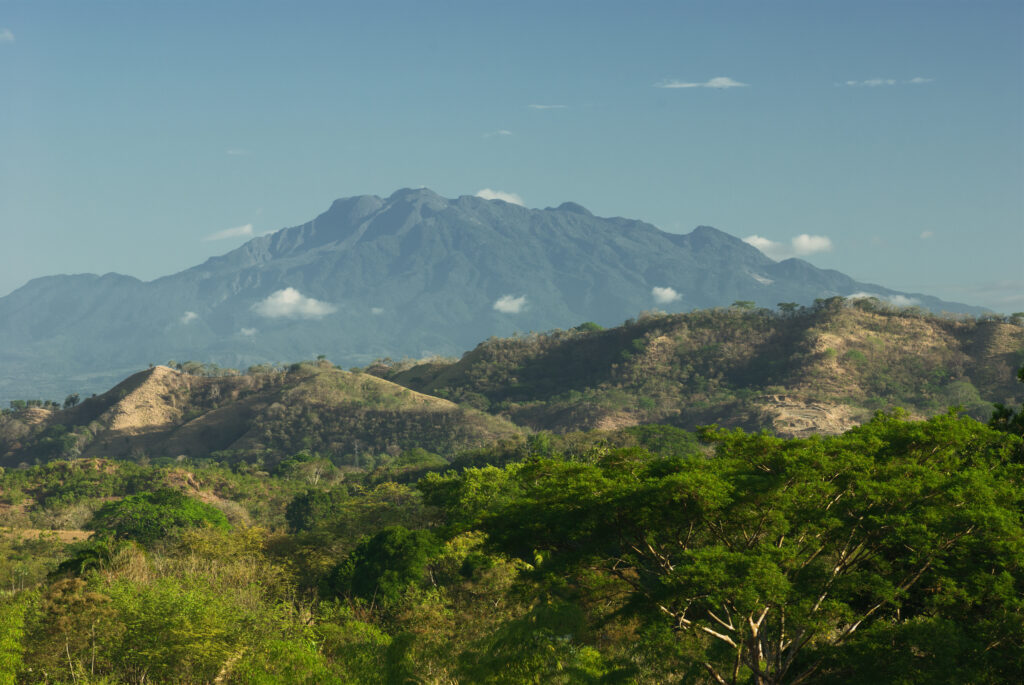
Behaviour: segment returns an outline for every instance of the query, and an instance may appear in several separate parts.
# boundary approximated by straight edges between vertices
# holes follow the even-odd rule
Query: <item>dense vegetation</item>
[[[1016,683],[1024,665],[1024,410],[1009,364],[1021,365],[1021,322],[944,319],[836,299],[774,313],[748,305],[676,316],[650,315],[610,330],[589,323],[571,331],[485,342],[458,362],[389,363],[347,373],[322,360],[240,373],[187,362],[141,372],[99,397],[26,402],[0,414],[0,439],[8,461],[0,470],[0,683],[756,683]],[[865,424],[838,434],[795,438],[708,426],[685,430],[701,417],[753,416],[763,393],[856,404]],[[903,410],[865,414],[900,403],[933,418],[915,421]],[[542,427],[549,420],[558,432],[523,430],[499,415]],[[599,429],[595,418],[626,417]],[[416,387],[460,403],[415,392]]]
[[[612,683],[1013,682],[1024,669],[1024,451],[1020,436],[949,412],[924,422],[885,414],[840,436],[788,439],[709,428],[695,434],[663,425],[564,435],[537,434],[526,442],[475,449],[446,462],[422,451],[407,455],[413,466],[341,470],[324,458],[301,452],[269,472],[187,460],[148,464],[83,458],[4,471],[0,483],[0,683],[327,683]]]

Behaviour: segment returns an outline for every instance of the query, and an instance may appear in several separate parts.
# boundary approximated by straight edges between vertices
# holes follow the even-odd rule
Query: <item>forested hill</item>
[[[766,428],[780,435],[838,433],[869,418],[875,411],[901,407],[918,416],[930,416],[955,406],[981,420],[991,415],[992,403],[1019,404],[1024,387],[1014,381],[1014,372],[1024,361],[1024,322],[1017,318],[934,316],[917,309],[897,309],[873,300],[831,299],[806,308],[789,304],[776,311],[753,308],[752,303],[682,314],[649,314],[609,330],[590,323],[570,330],[485,341],[458,361],[380,362],[366,370],[413,389],[510,417],[517,424],[556,431],[619,427],[657,421],[689,428],[710,423],[754,429]]]
[[[235,250],[178,273],[147,282],[119,274],[54,276],[37,279],[0,299],[0,402],[29,396],[100,392],[140,367],[170,359],[196,359],[234,367],[310,358],[322,353],[345,367],[386,357],[460,354],[488,336],[565,328],[590,319],[608,327],[651,307],[681,312],[748,299],[763,307],[789,301],[810,305],[816,298],[867,293],[901,302],[913,301],[930,310],[981,313],[982,309],[876,286],[793,258],[775,262],[741,239],[710,227],[699,227],[685,235],[668,233],[640,220],[598,217],[572,202],[542,210],[468,196],[448,200],[426,189],[404,189],[388,197],[364,196],[339,199],[314,220],[253,239]]]
[[[270,466],[303,449],[352,467],[395,461],[416,448],[450,461],[461,452],[501,441],[523,442],[531,431],[546,430],[561,433],[659,423],[689,429],[713,423],[790,436],[840,433],[867,420],[877,411],[901,407],[917,418],[939,414],[954,406],[977,419],[988,420],[995,402],[1016,407],[1024,398],[1024,386],[1014,381],[1014,370],[1024,364],[1024,325],[1017,319],[933,316],[916,309],[895,309],[877,301],[834,298],[806,308],[784,304],[780,310],[757,309],[749,303],[682,314],[651,313],[608,330],[588,323],[570,330],[486,340],[458,360],[383,361],[345,372],[324,359],[284,367],[256,366],[243,373],[193,361],[139,372],[96,397],[13,407],[0,414],[0,460],[7,465],[73,457],[205,457]]]

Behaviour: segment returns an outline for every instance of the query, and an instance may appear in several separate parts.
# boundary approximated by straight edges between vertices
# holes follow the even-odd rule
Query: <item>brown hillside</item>
[[[690,428],[708,423],[772,431],[789,436],[841,432],[869,417],[874,411],[902,407],[914,416],[930,416],[956,405],[977,418],[988,418],[994,401],[1012,405],[1024,399],[1024,387],[1014,381],[1014,372],[1024,361],[1024,327],[1005,322],[925,315],[917,310],[896,310],[872,301],[847,302],[837,298],[788,314],[738,308],[697,311],[678,315],[649,315],[605,331],[556,331],[548,334],[488,340],[459,360],[445,363],[434,360],[418,365],[376,365],[367,370],[410,387],[509,416],[514,422],[536,429],[563,431],[659,422]]]
[[[519,438],[521,431],[504,419],[411,390],[375,376],[348,372],[323,364],[296,364],[287,371],[217,377],[196,376],[160,366],[135,374],[111,390],[70,409],[53,413],[32,428],[20,427],[17,440],[0,441],[0,454],[6,464],[59,457],[206,457],[216,453],[242,459],[259,459],[270,465],[301,450],[317,451],[338,461],[358,463],[362,454],[399,453],[417,446],[443,455],[505,438]]]

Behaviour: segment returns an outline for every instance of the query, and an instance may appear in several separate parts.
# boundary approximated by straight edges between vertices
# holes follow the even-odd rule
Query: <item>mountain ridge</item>
[[[691,310],[749,300],[766,307],[784,300],[807,304],[818,298],[867,292],[883,297],[914,298],[930,309],[980,312],[984,310],[872,285],[799,261],[775,262],[735,236],[702,225],[689,234],[670,234],[639,220],[597,217],[575,202],[541,210],[467,195],[450,200],[426,189],[400,189],[387,198],[365,195],[338,199],[313,220],[252,239],[237,248],[188,269],[148,281],[118,274],[42,277],[0,299],[0,401],[44,394],[97,391],[96,377],[113,383],[126,369],[169,359],[200,359],[238,367],[326,354],[345,365],[364,364],[376,358],[460,353],[488,336],[567,327],[589,320],[611,326],[646,309]],[[292,299],[264,306],[273,296]]]

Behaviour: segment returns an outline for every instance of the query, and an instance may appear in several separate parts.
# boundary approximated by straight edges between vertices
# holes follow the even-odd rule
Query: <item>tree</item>
[[[620,583],[627,598],[621,612],[635,614],[654,635],[671,635],[672,648],[659,648],[663,655],[677,654],[672,678],[764,685],[826,677],[841,680],[856,672],[857,656],[884,661],[895,643],[920,659],[900,660],[907,672],[889,675],[910,682],[946,677],[933,665],[954,654],[961,673],[1011,674],[1024,667],[1024,602],[1024,544],[1022,468],[1010,460],[1021,441],[954,414],[918,423],[884,415],[842,436],[801,440],[709,430],[702,436],[716,448],[716,457],[654,458],[638,450],[614,452],[591,464],[543,458],[511,468],[513,499],[481,513],[477,526],[487,533],[489,547],[531,563],[551,593],[568,578],[597,571]],[[459,490],[436,479],[425,484],[428,501],[459,511]],[[964,620],[971,630],[955,630]]]
[[[364,537],[346,560],[333,569],[328,582],[332,590],[338,594],[347,594],[380,604],[389,604],[395,602],[406,587],[422,579],[429,559],[439,550],[439,541],[426,530],[410,530],[402,526],[389,526],[371,537]]]
[[[332,481],[338,477],[338,470],[330,460],[308,451],[301,451],[280,463],[274,470],[274,474],[285,478],[292,478],[304,480],[313,486],[318,485],[322,479]]]
[[[777,306],[782,313],[787,316],[791,316],[795,314],[796,310],[799,308],[799,304],[795,302],[780,302]]]
[[[294,497],[286,507],[285,517],[288,522],[290,533],[312,530],[330,525],[344,510],[344,506],[348,499],[347,492],[344,488],[335,488],[329,491],[315,490],[309,490]]]
[[[1015,435],[1024,436],[1024,406],[1019,410],[1015,410],[1000,403],[995,403],[993,413],[989,421],[989,426],[999,430],[1015,434]],[[1018,372],[1017,377],[1020,382],[1024,383],[1024,365]]]
[[[78,404],[80,400],[80,396],[77,392],[69,395],[65,398],[63,405],[64,409],[72,408]]]
[[[189,497],[178,491],[168,488],[162,488],[154,491],[128,496],[121,500],[107,503],[96,512],[87,527],[101,535],[109,534],[118,539],[131,539],[147,545],[176,531],[206,525],[225,529],[230,527],[224,514],[212,506]]]

